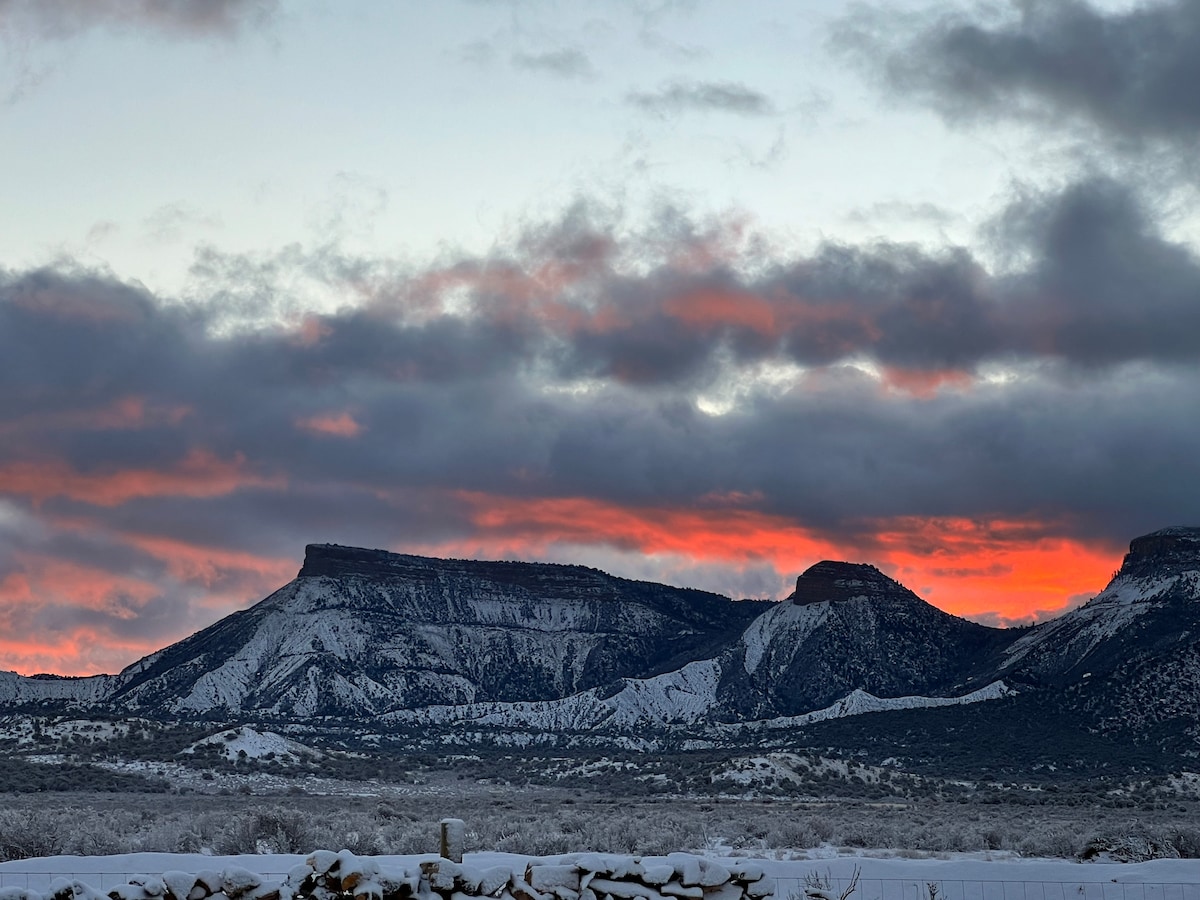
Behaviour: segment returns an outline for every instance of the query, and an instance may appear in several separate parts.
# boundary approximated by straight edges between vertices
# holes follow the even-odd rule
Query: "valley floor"
[[[1026,794],[1011,802],[925,799],[876,801],[830,797],[823,800],[725,796],[692,797],[634,796],[611,791],[527,785],[476,784],[447,773],[418,785],[404,785],[340,782],[340,793],[216,794],[45,793],[0,795],[0,857],[9,869],[21,859],[56,856],[111,856],[144,851],[214,855],[307,853],[318,847],[349,850],[362,855],[431,853],[436,850],[438,820],[452,816],[467,821],[467,849],[545,856],[582,850],[657,855],[679,850],[718,855],[742,855],[809,863],[847,855],[932,861],[950,854],[971,853],[1009,860],[1034,857],[1136,861],[1156,857],[1200,858],[1200,802],[1184,798],[1109,807],[1097,806],[1092,795],[1064,791],[1031,804]],[[1190,863],[1199,883],[1200,861]]]

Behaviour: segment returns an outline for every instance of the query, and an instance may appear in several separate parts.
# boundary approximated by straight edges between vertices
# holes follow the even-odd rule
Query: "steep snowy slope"
[[[553,701],[438,706],[394,712],[382,718],[389,725],[449,726],[453,725],[557,732],[653,730],[676,725],[703,726],[696,732],[724,736],[794,728],[826,720],[869,713],[971,704],[1010,696],[1013,692],[1001,681],[961,696],[947,697],[908,696],[883,699],[858,689],[825,708],[794,716],[730,723],[718,721],[713,714],[719,712],[716,694],[721,665],[714,659],[689,664],[679,671],[647,679],[623,679],[620,690],[611,695],[596,689]]]
[[[335,716],[341,723],[454,729],[459,724],[553,732],[626,732],[673,727],[754,738],[755,734],[807,727],[826,719],[983,702],[1019,693],[1007,706],[1062,712],[1086,729],[1147,728],[1189,750],[1200,733],[1200,528],[1169,528],[1135,539],[1113,582],[1090,603],[1051,622],[1023,631],[988,628],[941,612],[872,566],[824,561],[801,574],[791,597],[780,603],[732,600],[708,593],[626,580],[578,566],[434,559],[327,545],[311,545],[298,577],[270,597],[130,666],[118,675],[79,679],[0,673],[0,709],[30,704],[91,709],[100,714],[297,723]]]
[[[114,676],[104,675],[75,678],[43,675],[28,677],[7,671],[0,671],[0,705],[17,706],[27,703],[40,703],[46,701],[67,701],[82,704],[89,704],[102,701],[110,695],[115,683]]]
[[[1185,729],[1200,726],[1200,528],[1171,527],[1134,539],[1120,569],[1107,587],[1090,602],[1028,632],[1008,649],[1000,672],[1020,683],[1062,689],[1069,705],[1095,714],[1101,722],[1133,727],[1179,719]]]
[[[1185,619],[1200,599],[1200,529],[1172,527],[1133,540],[1122,565],[1106,588],[1088,603],[1034,629],[1013,644],[1005,655],[1004,668],[1051,680],[1072,680],[1086,672],[1110,668],[1122,662],[1144,631],[1155,632],[1155,621],[1164,613]]]
[[[478,726],[528,729],[552,732],[611,730],[693,724],[706,718],[714,706],[720,669],[718,661],[710,659],[687,664],[682,669],[645,679],[622,679],[616,692],[595,688],[558,700],[531,702],[495,703],[437,706],[394,712],[383,718],[390,725],[448,725],[469,723]]]
[[[723,675],[717,699],[728,720],[792,716],[820,709],[859,689],[884,698],[910,695],[943,696],[963,694],[992,681],[1000,652],[1012,639],[1012,633],[963,620],[936,609],[872,566],[823,560],[799,576],[794,595],[755,620],[722,659]]]
[[[385,719],[390,724],[447,726],[457,724],[564,732],[742,723],[754,729],[788,728],[848,715],[978,702],[1006,696],[1010,690],[988,677],[1012,633],[981,626],[941,613],[871,566],[823,561],[799,577],[795,594],[787,601],[771,605],[715,658],[691,662],[679,670],[644,679],[626,678],[612,689],[595,689],[548,701],[443,705],[396,712]]]
[[[729,643],[763,607],[701,592],[620,579],[585,567],[434,559],[314,544],[297,579],[252,608],[233,615],[124,671],[114,699],[126,708],[189,715],[254,711],[272,717],[303,718],[319,715],[372,715],[391,710],[439,704],[556,699],[626,677],[647,677],[711,655]]]

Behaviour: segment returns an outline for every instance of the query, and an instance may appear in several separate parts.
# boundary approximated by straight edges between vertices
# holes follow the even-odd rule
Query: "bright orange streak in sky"
[[[167,638],[123,636],[113,628],[96,622],[133,621],[141,615],[145,605],[159,597],[165,587],[152,581],[27,552],[14,557],[20,568],[0,580],[0,669],[13,669],[23,674],[50,672],[65,675],[87,675],[102,671],[112,673],[139,658],[184,637],[191,631],[185,608],[179,607],[180,619],[174,626],[162,622]],[[172,577],[204,588],[191,607],[209,611],[195,618],[227,614],[261,599],[296,576],[297,561],[192,545],[166,538],[122,534],[123,541],[163,561]],[[48,609],[61,626],[45,629],[40,616]],[[179,590],[178,584],[166,590]],[[52,639],[43,632],[52,631]]]
[[[159,592],[153,583],[133,577],[118,576],[98,569],[48,557],[26,553],[14,555],[21,568],[0,581],[0,595],[6,608],[15,604],[41,605],[55,600],[66,599],[75,607],[115,612],[130,609],[133,604],[144,602]],[[118,607],[114,599],[120,597],[122,604]]]
[[[206,451],[194,450],[174,466],[163,470],[126,469],[82,474],[63,462],[15,462],[0,466],[0,493],[29,497],[37,504],[51,497],[65,497],[100,506],[116,506],[136,498],[161,496],[210,497],[226,495],[246,486],[285,487],[283,477],[264,477],[248,471],[244,459],[240,457],[225,461]]]
[[[462,492],[459,496],[471,509],[478,536],[455,545],[479,548],[487,555],[491,546],[511,555],[535,558],[552,544],[601,544],[644,554],[676,554],[697,560],[733,563],[768,562],[790,579],[823,558],[873,564],[943,610],[958,615],[1013,621],[1044,618],[1102,590],[1121,561],[1123,548],[1097,546],[1053,534],[1053,529],[1034,523],[938,518],[902,518],[875,522],[866,537],[855,541],[827,539],[784,518],[747,509],[636,509],[584,498],[529,500]]]
[[[179,579],[211,586],[231,571],[247,574],[251,581],[265,583],[271,591],[286,583],[294,576],[297,568],[295,560],[257,556],[250,553],[192,544],[168,538],[141,535],[123,534],[122,540],[162,561],[173,576]]]
[[[5,661],[3,667],[27,675],[48,672],[67,676],[106,673],[113,674],[128,663],[162,648],[153,641],[115,640],[112,635],[84,626],[78,626],[66,634],[59,633],[50,641],[24,636],[20,638],[0,637],[0,658]]]
[[[522,499],[462,491],[454,497],[467,508],[473,535],[427,547],[404,546],[393,549],[434,555],[532,559],[561,556],[562,547],[610,547],[648,561],[651,578],[657,556],[665,573],[680,568],[678,563],[773,567],[788,582],[820,559],[872,563],[932,603],[949,612],[997,624],[1046,618],[1100,591],[1120,562],[1124,547],[1105,547],[1057,536],[1054,526],[1033,522],[901,517],[867,524],[859,538],[828,538],[779,516],[745,508],[759,498],[732,496],[710,498],[711,505],[694,508],[633,508],[587,498]],[[24,557],[21,569],[0,583],[0,667],[78,675],[115,670],[169,641],[120,635],[88,621],[66,626],[49,642],[15,623],[37,621],[38,608],[55,606],[97,611],[110,619],[130,619],[163,588],[150,580],[112,574],[42,556]],[[124,534],[117,538],[163,561],[174,579],[207,589],[206,600],[192,600],[192,611],[223,615],[268,595],[295,575],[296,561],[193,545],[162,537]]]
[[[48,672],[73,675],[110,671],[159,648],[153,639],[124,638],[81,622],[65,630],[53,629],[53,638],[47,638],[40,628],[39,614],[46,612],[78,619],[79,613],[66,610],[87,610],[115,620],[134,620],[143,605],[160,592],[154,583],[40,555],[20,554],[16,558],[22,568],[0,581],[0,668],[12,668],[24,674]]]

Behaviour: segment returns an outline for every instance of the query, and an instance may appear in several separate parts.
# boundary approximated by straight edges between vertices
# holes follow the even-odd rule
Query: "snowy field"
[[[1137,863],[1079,862],[1057,859],[1025,859],[1002,853],[944,854],[945,858],[909,859],[899,855],[838,855],[830,848],[828,857],[803,860],[752,859],[775,879],[777,900],[803,900],[806,886],[811,888],[816,880],[836,900],[858,870],[861,876],[850,900],[1200,900],[1200,860],[1160,859]],[[269,880],[283,881],[289,871],[305,861],[305,855],[279,854],[220,856],[197,854],[138,853],[109,856],[58,856],[0,862],[0,888],[47,892],[54,878],[77,880],[105,893],[139,875],[159,875],[171,871],[197,872],[235,867],[256,873]],[[467,854],[463,863],[483,869],[501,865],[522,871],[531,858],[514,854],[482,852]],[[429,854],[374,857],[382,869],[416,869],[421,861],[437,858]],[[753,858],[740,855],[731,862],[747,863]],[[661,861],[662,857],[644,857],[646,863]]]

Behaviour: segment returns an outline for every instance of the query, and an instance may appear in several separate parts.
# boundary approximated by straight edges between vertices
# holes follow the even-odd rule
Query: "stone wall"
[[[761,900],[774,894],[775,884],[753,863],[722,864],[709,859],[681,853],[648,860],[633,856],[586,853],[531,860],[520,866],[478,867],[437,858],[402,867],[346,852],[317,851],[292,870],[283,882],[271,881],[238,867],[189,873],[179,871],[131,878],[129,883],[101,892],[82,882],[59,878],[45,893],[18,888],[0,889],[0,900],[262,900],[472,900],[479,897],[506,900]]]

